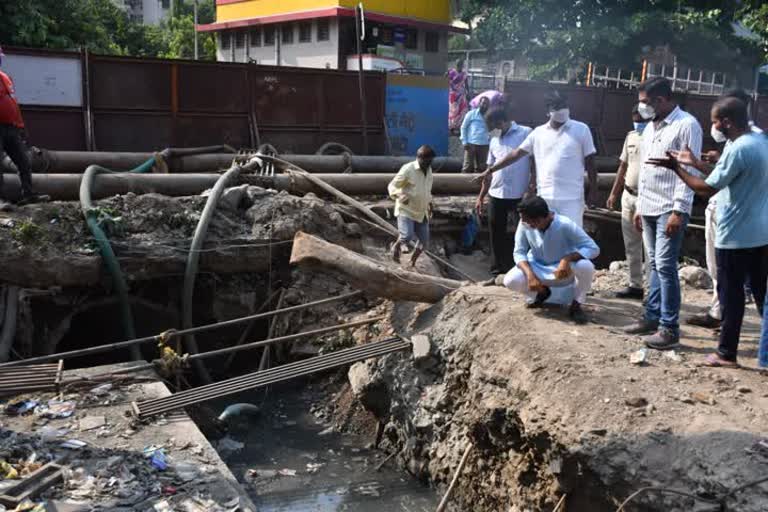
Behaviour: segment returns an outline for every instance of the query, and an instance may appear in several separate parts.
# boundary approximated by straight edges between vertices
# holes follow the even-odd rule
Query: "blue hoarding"
[[[448,122],[448,86],[447,79],[440,77],[432,77],[401,75],[388,75],[386,94],[386,121],[391,148],[393,155],[414,155],[420,145],[427,144],[434,148],[438,155],[447,156],[449,139]]]

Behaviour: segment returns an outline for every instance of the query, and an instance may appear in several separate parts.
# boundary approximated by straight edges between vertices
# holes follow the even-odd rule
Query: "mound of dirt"
[[[430,346],[420,348],[418,360],[399,354],[357,365],[350,370],[352,388],[387,424],[384,437],[403,465],[413,473],[439,486],[449,482],[469,441],[474,446],[455,493],[457,510],[494,511],[550,510],[567,493],[567,511],[614,511],[625,497],[644,486],[666,486],[710,499],[766,474],[768,457],[762,444],[768,423],[768,385],[758,372],[706,369],[695,366],[697,354],[713,346],[705,336],[686,337],[686,348],[673,354],[651,353],[643,366],[630,363],[630,355],[642,347],[637,339],[618,334],[618,327],[631,321],[640,312],[639,305],[597,297],[589,305],[593,323],[576,327],[561,309],[527,310],[519,299],[505,289],[473,286],[461,288],[430,308],[399,308],[393,321],[406,334],[428,336]],[[651,492],[638,496],[625,510],[709,510],[713,507],[675,494]],[[752,512],[766,510],[765,488],[755,485],[728,499],[729,510]]]

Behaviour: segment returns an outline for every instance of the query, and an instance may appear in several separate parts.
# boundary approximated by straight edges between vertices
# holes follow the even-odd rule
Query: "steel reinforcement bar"
[[[177,393],[170,396],[141,402],[132,402],[133,415],[141,419],[168,412],[213,399],[295,378],[404,350],[411,348],[411,343],[396,337],[346,349],[297,362],[279,366],[268,370],[257,372]]]

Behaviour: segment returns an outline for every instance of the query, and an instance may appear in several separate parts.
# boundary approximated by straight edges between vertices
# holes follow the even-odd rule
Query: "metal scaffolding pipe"
[[[92,191],[93,199],[100,199],[131,192],[137,194],[155,193],[174,197],[196,195],[213,187],[219,178],[218,174],[197,174],[189,174],[101,175],[96,178]],[[340,191],[353,196],[378,195],[386,195],[388,182],[395,176],[391,174],[318,174],[317,177]],[[80,182],[83,176],[79,174],[33,174],[32,180],[35,190],[42,194],[48,195],[54,200],[77,200]],[[311,192],[322,194],[321,190],[310,181],[300,176],[278,175],[271,177],[248,175],[242,175],[233,185],[246,183],[288,192],[299,195]],[[456,174],[452,175],[435,175],[432,194],[437,196],[442,195],[454,195],[475,194],[479,192],[480,184],[473,180],[473,175]],[[6,176],[3,191],[11,200],[19,198],[20,186],[17,175]],[[605,190],[610,188],[614,178],[614,174],[600,174],[598,178],[598,187]]]
[[[42,150],[33,159],[33,168],[38,171],[54,174],[82,173],[87,166],[95,164],[115,170],[130,170],[152,157],[153,153],[57,151]],[[313,173],[339,173],[348,172],[366,174],[385,173],[396,173],[402,165],[413,160],[411,156],[326,155],[280,155],[280,158]],[[212,153],[186,156],[172,156],[168,162],[168,170],[173,173],[206,173],[229,168],[235,155],[231,153]],[[436,173],[459,173],[462,166],[461,158],[439,157],[433,161],[433,168]],[[618,158],[599,156],[594,160],[598,172],[614,172],[618,166]]]

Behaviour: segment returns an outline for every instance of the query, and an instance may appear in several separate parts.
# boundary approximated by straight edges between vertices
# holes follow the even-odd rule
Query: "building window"
[[[410,49],[418,49],[418,31],[415,29],[407,29],[406,32],[405,44],[405,48]]]
[[[161,7],[166,10],[170,9],[170,0],[162,0],[161,3]]]
[[[317,21],[317,41],[328,41],[330,38],[330,23],[328,18],[322,18]]]
[[[261,47],[261,30],[258,28],[251,28],[249,37],[250,41],[250,47]]]
[[[238,48],[244,48],[245,46],[245,32],[243,31],[237,31],[234,36],[235,42],[235,47]]]
[[[389,45],[393,45],[393,29],[384,27],[380,29],[381,36],[380,37],[382,44]]]
[[[312,41],[312,22],[303,22],[299,24],[299,43],[307,43]]]
[[[221,32],[220,34],[221,48],[224,49],[229,49],[231,45],[231,34],[228,32]]]
[[[425,51],[435,53],[439,52],[439,33],[435,32],[425,32]]]
[[[294,40],[294,28],[293,24],[286,24],[281,27],[281,40],[282,44],[293,44]]]
[[[275,45],[275,39],[276,35],[274,26],[266,26],[263,31],[263,45],[268,47]]]

